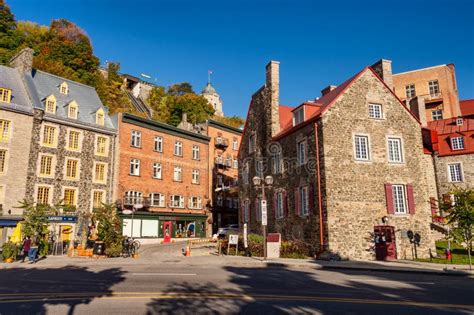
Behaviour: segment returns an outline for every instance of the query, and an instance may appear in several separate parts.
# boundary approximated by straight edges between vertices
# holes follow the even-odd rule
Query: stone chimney
[[[195,131],[194,128],[193,124],[188,122],[187,119],[187,113],[183,112],[182,115],[182,119],[180,123],[179,123],[177,127],[183,130],[191,131]]]
[[[270,119],[267,123],[272,125],[268,126],[272,137],[277,134],[280,130],[279,113],[279,66],[280,62],[276,61],[270,61],[266,67],[266,87],[270,92],[270,104],[266,104],[268,112]]]
[[[10,66],[17,69],[22,73],[32,72],[33,60],[33,53],[34,53],[33,49],[29,48],[24,48],[18,53],[13,57],[11,58],[10,62]]]
[[[330,85],[326,87],[322,90],[321,91],[321,95],[323,96],[327,94],[333,90],[337,88],[338,87],[334,85]]]
[[[419,96],[416,96],[409,101],[409,108],[414,115],[420,120],[422,127],[426,127],[427,125],[426,110],[424,98]]]
[[[382,59],[377,62],[370,67],[384,80],[384,81],[393,91],[393,84],[392,69],[391,60]]]

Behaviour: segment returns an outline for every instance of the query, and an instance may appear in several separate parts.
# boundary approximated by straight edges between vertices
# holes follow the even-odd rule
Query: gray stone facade
[[[465,188],[474,189],[474,154],[469,153],[460,155],[440,156],[435,153],[435,166],[438,185],[438,190],[439,198],[441,201],[444,195],[450,193],[453,189],[458,188]],[[454,163],[461,163],[462,173],[462,182],[452,182],[449,176],[448,165]]]

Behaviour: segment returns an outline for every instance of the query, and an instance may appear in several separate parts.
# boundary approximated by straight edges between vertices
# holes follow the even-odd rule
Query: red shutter
[[[430,197],[430,202],[431,212],[432,216],[436,216],[437,214],[438,207],[437,206],[436,198],[432,197]]]
[[[287,217],[288,215],[288,206],[287,195],[286,191],[283,191],[283,211],[284,217]]]
[[[309,202],[309,212],[310,214],[314,213],[314,185],[312,184],[310,184],[308,188]]]
[[[295,206],[294,204],[295,210],[295,214],[298,216],[300,216],[300,210],[299,193],[299,188],[297,188],[294,190],[295,202]]]
[[[276,220],[277,216],[277,194],[276,191],[273,195],[273,207],[274,217]]]
[[[415,209],[414,194],[413,185],[409,184],[406,187],[407,192],[408,206],[409,214],[415,214]]]
[[[387,207],[387,212],[390,214],[394,214],[394,210],[393,197],[392,185],[390,184],[385,184],[386,203]]]

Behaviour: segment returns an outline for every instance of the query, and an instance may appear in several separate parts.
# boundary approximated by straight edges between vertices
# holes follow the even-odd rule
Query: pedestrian
[[[30,236],[27,236],[24,241],[22,245],[22,250],[23,254],[22,261],[21,260],[22,264],[25,260],[25,258],[29,255],[29,251],[31,246],[31,240]]]
[[[38,243],[36,239],[34,239],[31,243],[31,245],[28,253],[30,264],[34,263],[36,262],[36,258],[38,250]]]

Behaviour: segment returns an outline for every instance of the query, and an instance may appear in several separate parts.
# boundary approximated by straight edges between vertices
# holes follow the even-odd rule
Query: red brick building
[[[117,157],[118,178],[116,180],[116,198],[122,210],[135,208],[132,234],[132,219],[130,214],[122,214],[124,235],[132,235],[138,238],[161,238],[164,234],[164,230],[169,230],[172,238],[191,237],[202,237],[209,236],[211,232],[209,204],[209,137],[204,135],[128,114],[118,114],[117,119],[119,134],[119,143]]]

